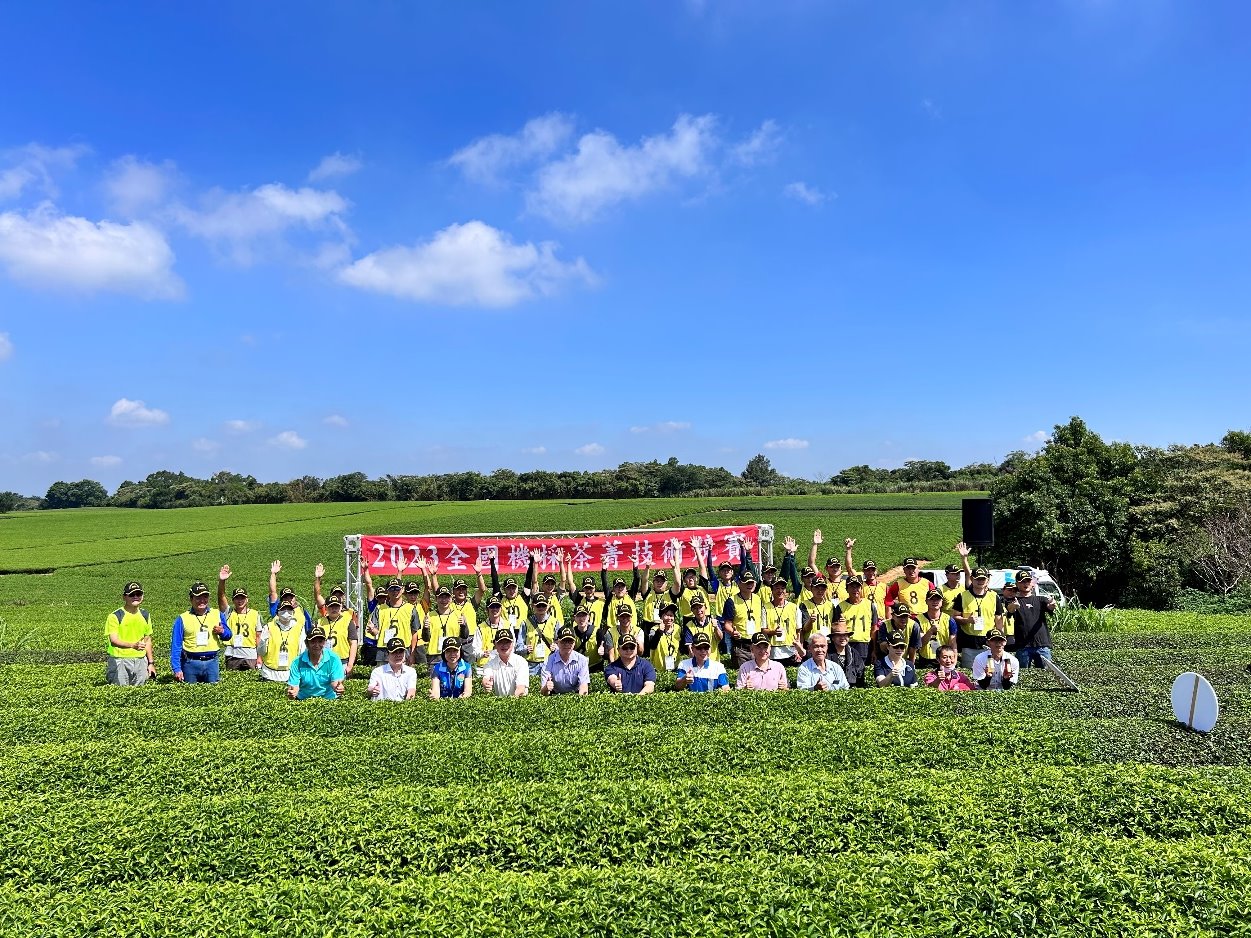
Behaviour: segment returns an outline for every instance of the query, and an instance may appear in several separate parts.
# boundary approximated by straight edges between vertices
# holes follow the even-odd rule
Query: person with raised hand
[[[223,565],[219,570],[217,597],[219,611],[227,614],[227,623],[232,633],[231,641],[225,646],[224,665],[227,670],[248,671],[259,667],[257,646],[262,625],[259,612],[250,607],[247,589],[241,586],[235,588],[227,600],[227,582],[232,574],[230,565]]]
[[[317,621],[327,636],[328,646],[327,650],[339,656],[343,662],[346,673],[350,674],[355,665],[359,646],[359,635],[354,619],[343,608],[343,601],[340,596],[332,594],[325,601],[325,614]]]
[[[189,589],[190,609],[174,619],[171,638],[170,665],[176,681],[194,683],[217,683],[220,674],[219,659],[222,644],[232,637],[224,612],[210,609],[210,591],[202,581],[195,581]]]
[[[431,670],[431,682],[429,695],[432,700],[452,698],[466,699],[472,696],[473,688],[472,665],[462,657],[459,639],[454,636],[447,636],[442,639],[439,659]]]
[[[144,590],[139,581],[129,581],[124,585],[122,593],[123,605],[106,617],[104,629],[107,644],[108,662],[106,670],[106,683],[124,686],[139,686],[155,675],[155,669],[150,614],[143,608]]]
[[[987,648],[979,653],[972,666],[972,680],[981,690],[1008,690],[1015,686],[1019,679],[1019,663],[1013,655],[1005,651],[1007,636],[997,628],[991,630],[987,636]]]
[[[376,701],[408,701],[415,698],[417,685],[417,677],[415,669],[405,663],[407,649],[403,641],[397,637],[392,639],[387,648],[387,662],[372,669],[367,687],[367,693],[370,699]]]
[[[306,636],[306,649],[294,660],[287,683],[287,696],[291,699],[321,698],[335,700],[343,697],[345,673],[341,659],[326,648],[327,637],[320,625],[314,625]]]
[[[860,573],[856,574],[852,554],[853,548],[856,542],[856,538],[846,538],[844,542],[846,571],[849,579],[858,576],[862,580],[863,595],[871,601],[880,614],[888,608],[885,601],[887,586],[878,579],[878,571],[876,563],[871,560],[865,561]]]
[[[499,697],[523,697],[528,695],[530,676],[529,667],[523,658],[514,651],[515,633],[505,625],[497,629],[494,634],[494,650],[483,669],[481,678],[484,691]]]
[[[416,666],[425,664],[424,656],[420,661],[415,659],[414,651],[423,626],[420,607],[406,599],[402,575],[407,566],[402,558],[398,565],[397,575],[389,579],[385,586],[386,602],[377,602],[374,609],[376,616],[376,626],[371,621],[371,630],[377,633],[371,636],[367,631],[367,640],[372,637],[374,646],[385,648],[389,646],[391,638],[398,636],[409,650],[410,663]],[[372,579],[366,570],[365,579],[367,590],[373,591]],[[414,590],[414,600],[420,591]]]
[[[799,667],[796,677],[796,687],[800,690],[809,690],[826,691],[850,689],[850,683],[839,665],[828,658],[829,639],[823,634],[815,633],[809,641],[809,657]]]
[[[889,635],[888,653],[874,662],[874,675],[878,687],[898,686],[905,687],[914,687],[917,682],[917,673],[905,654],[908,648],[908,637],[901,631],[896,630]]]
[[[296,599],[290,596],[282,596],[279,601],[277,612],[261,629],[258,642],[258,656],[260,663],[260,679],[284,684],[288,681],[292,664],[304,650],[306,634],[303,625],[295,617]]]
[[[562,626],[557,633],[557,648],[549,654],[542,666],[539,674],[540,692],[544,697],[555,694],[574,693],[585,696],[589,691],[589,669],[586,657],[574,650],[575,640],[574,630],[569,626]]]
[[[679,605],[679,621],[684,622],[693,615],[691,600],[698,596],[707,609],[710,601],[708,580],[701,575],[701,570],[694,566],[681,569],[684,553],[684,545],[678,537],[671,540],[672,570],[673,582],[670,588],[674,600]],[[696,550],[696,561],[700,559]]]
[[[691,637],[691,657],[679,663],[673,689],[677,691],[689,690],[693,692],[729,692],[728,676],[723,665],[711,657],[710,653],[713,647],[713,634],[707,631],[697,631]]]
[[[325,618],[328,614],[327,609],[328,597],[324,595],[322,585],[325,569],[323,564],[319,563],[315,566],[314,575],[314,587],[313,591],[314,605],[319,615]],[[329,596],[339,598],[341,611],[348,616],[356,630],[359,638],[360,630],[360,623],[355,609],[351,608],[344,584],[337,584],[331,588]],[[346,661],[346,656],[336,647],[336,652]],[[367,564],[363,563],[362,570],[367,572]],[[372,664],[372,661],[364,663]]]
[[[1043,667],[1043,659],[1050,660],[1052,656],[1051,646],[1052,642],[1047,616],[1056,609],[1055,600],[1035,593],[1033,572],[1028,569],[1020,569],[1016,574],[1018,601],[1016,646],[1013,652],[1022,668]]]
[[[639,656],[639,646],[633,634],[628,634],[621,639],[618,660],[608,665],[604,671],[607,686],[611,692],[635,695],[648,695],[654,693],[657,677],[657,673],[653,665],[648,659]],[[672,609],[676,610],[676,604],[671,604]]]
[[[956,639],[961,664],[969,668],[987,645],[989,631],[996,630],[1003,634],[1005,605],[1000,594],[989,588],[989,571],[984,567],[979,567],[972,571],[971,585],[954,599],[952,616],[958,627]]]
[[[845,583],[847,575],[843,570],[842,560],[835,556],[829,556],[824,567],[824,577],[828,585],[828,595],[836,604],[848,598]],[[820,529],[815,529],[813,533],[813,543],[810,552],[810,566],[816,571],[818,547],[823,544],[823,536]]]
[[[290,587],[284,587],[280,592],[277,583],[277,576],[282,570],[282,564],[280,560],[276,560],[271,563],[269,579],[269,613],[271,617],[277,614],[279,601],[283,598],[292,598],[294,605],[294,616],[307,633],[313,624],[313,619],[310,613],[302,607],[294,589]]]

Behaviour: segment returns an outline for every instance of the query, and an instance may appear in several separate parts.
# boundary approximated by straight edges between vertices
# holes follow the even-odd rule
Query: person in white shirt
[[[501,697],[523,697],[528,694],[530,671],[528,663],[514,651],[514,633],[511,628],[505,627],[497,630],[494,635],[494,650],[482,670],[481,677],[482,686],[485,691]]]
[[[367,691],[370,698],[377,701],[406,701],[414,699],[417,686],[417,674],[414,668],[405,664],[406,646],[402,639],[395,635],[387,644],[387,664],[373,668],[368,683]]]
[[[850,685],[841,667],[837,664],[828,660],[828,638],[818,632],[813,634],[809,641],[809,658],[802,663],[797,672],[796,679],[796,687],[800,690],[850,690]]]
[[[1006,635],[998,629],[992,629],[987,636],[988,649],[979,653],[972,667],[972,679],[979,689],[990,690],[1010,690],[1019,680],[1019,665],[1015,656],[1005,651]]]

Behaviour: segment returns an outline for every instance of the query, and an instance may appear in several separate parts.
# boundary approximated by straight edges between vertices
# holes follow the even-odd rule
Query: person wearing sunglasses
[[[105,624],[108,658],[106,681],[111,684],[126,686],[141,685],[155,675],[151,624],[149,612],[141,607],[144,597],[142,585],[137,580],[125,583],[122,593],[123,605],[108,616]]]

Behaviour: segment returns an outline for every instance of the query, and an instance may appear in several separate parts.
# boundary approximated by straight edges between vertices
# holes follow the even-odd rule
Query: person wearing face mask
[[[202,581],[195,581],[189,591],[190,609],[174,619],[171,638],[170,663],[176,681],[194,683],[216,683],[219,679],[219,656],[222,645],[232,637],[225,613],[209,608],[210,591]]]
[[[937,668],[926,673],[924,682],[926,686],[942,691],[954,691],[973,690],[974,686],[968,677],[958,669],[957,664],[958,657],[956,649],[949,645],[940,648]]]
[[[227,582],[231,575],[231,569],[228,564],[220,567],[217,594],[219,612],[227,613],[227,623],[232,633],[231,641],[225,646],[224,665],[227,670],[247,671],[258,667],[257,645],[261,623],[259,612],[250,608],[247,590],[242,587],[234,588],[228,603],[227,596]]]
[[[914,687],[917,682],[917,675],[913,666],[906,656],[908,645],[908,637],[901,631],[894,631],[889,635],[888,653],[883,657],[878,658],[874,664],[874,673],[877,687],[899,686],[904,687]]]
[[[261,679],[276,682],[288,682],[292,664],[305,648],[305,631],[295,616],[295,600],[289,597],[280,599],[276,615],[262,628],[258,646]]]
[[[866,662],[859,652],[853,647],[850,641],[852,633],[840,609],[836,607],[829,637],[830,645],[829,660],[840,667],[851,687],[862,688],[866,686],[865,680]]]
[[[798,690],[811,690],[826,691],[850,689],[850,685],[842,669],[828,658],[828,647],[829,639],[824,635],[816,632],[809,641],[809,658],[797,669],[796,686]]]

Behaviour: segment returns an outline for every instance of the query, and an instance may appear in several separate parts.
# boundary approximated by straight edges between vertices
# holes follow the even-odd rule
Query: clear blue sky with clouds
[[[1251,12],[1244,4],[1101,0],[898,4],[728,0],[598,4],[568,3],[7,4],[0,102],[0,408],[8,431],[0,459],[0,488],[40,495],[52,481],[94,477],[110,488],[163,467],[205,476],[224,467],[266,480],[333,474],[596,468],[668,456],[738,470],[761,451],[785,474],[822,479],[852,463],[891,467],[916,457],[962,465],[1036,447],[1050,427],[1077,413],[1105,437],[1152,444],[1209,441],[1248,423],[1251,380],[1242,350],[1251,293],[1251,121]]]

